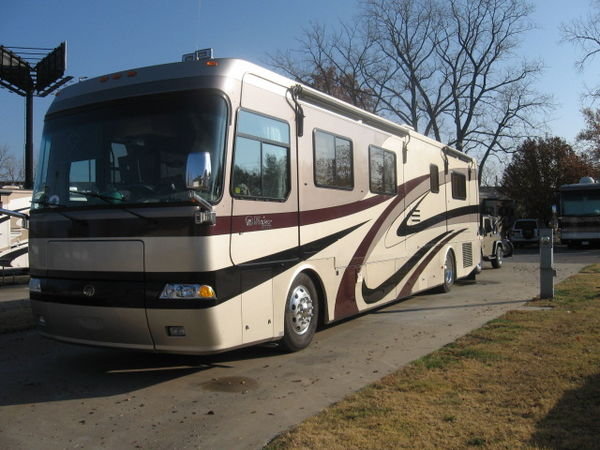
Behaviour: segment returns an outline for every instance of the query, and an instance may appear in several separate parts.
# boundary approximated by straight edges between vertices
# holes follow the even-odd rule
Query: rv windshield
[[[46,120],[33,197],[33,208],[94,206],[112,204],[117,205],[146,204],[190,201],[191,187],[186,184],[187,165],[190,153],[203,153],[210,162],[210,178],[194,189],[195,193],[212,204],[220,199],[223,187],[223,167],[226,127],[228,114],[226,101],[221,96],[193,91],[130,98],[52,115]]]
[[[596,190],[567,191],[561,193],[562,203],[563,215],[568,216],[596,216],[600,215],[600,189]]]

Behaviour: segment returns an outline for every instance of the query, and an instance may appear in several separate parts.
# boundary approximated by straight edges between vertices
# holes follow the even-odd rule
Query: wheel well
[[[451,247],[449,247],[445,254],[446,255],[451,254],[454,263],[455,269],[456,267],[456,255],[454,249]],[[445,262],[445,259],[444,260]]]
[[[457,279],[457,265],[456,254],[453,248],[451,247],[449,247],[446,253],[446,255],[450,254],[453,262],[453,276],[455,282]],[[445,258],[444,261],[445,263]]]
[[[322,327],[326,322],[328,314],[325,305],[327,305],[326,296],[325,290],[321,278],[314,270],[308,269],[301,272],[308,276],[312,281],[317,292],[319,303],[319,308],[318,327]]]

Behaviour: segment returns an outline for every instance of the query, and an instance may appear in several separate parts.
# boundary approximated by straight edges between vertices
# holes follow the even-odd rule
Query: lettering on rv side
[[[272,228],[272,220],[264,217],[266,216],[245,216],[245,223],[246,227],[259,227],[263,229],[267,229]]]

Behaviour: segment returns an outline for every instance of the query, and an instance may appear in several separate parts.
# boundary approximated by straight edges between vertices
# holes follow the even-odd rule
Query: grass
[[[593,265],[557,286],[554,301],[532,301],[530,306],[552,306],[550,310],[512,311],[458,340],[363,389],[278,437],[268,445],[266,449],[358,448],[362,449],[399,448],[476,448],[575,449],[598,448],[600,433],[600,265]]]

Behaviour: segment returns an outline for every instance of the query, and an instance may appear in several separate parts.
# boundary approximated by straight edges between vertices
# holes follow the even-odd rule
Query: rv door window
[[[290,189],[289,138],[289,125],[282,121],[247,111],[241,110],[238,115],[237,135],[235,144],[232,183],[232,192],[235,197],[246,198],[254,200],[286,200]]]

